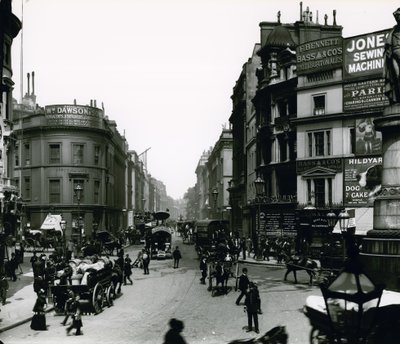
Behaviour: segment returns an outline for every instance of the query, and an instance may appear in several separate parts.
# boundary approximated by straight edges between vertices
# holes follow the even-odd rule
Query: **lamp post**
[[[79,252],[82,246],[82,237],[81,218],[81,213],[80,208],[81,196],[83,189],[82,185],[78,183],[75,186],[74,190],[77,198],[78,208],[78,221],[79,239]]]
[[[344,209],[338,216],[340,224],[341,231],[346,242],[347,248],[348,258],[344,263],[344,267],[334,281],[328,287],[321,284],[320,288],[325,302],[327,312],[331,327],[330,341],[337,343],[364,343],[372,330],[377,315],[378,309],[384,286],[375,284],[366,274],[362,265],[358,258],[358,249],[355,245],[353,238],[353,233],[348,231],[348,227],[350,216]],[[332,215],[332,224],[334,219]]]
[[[217,188],[215,187],[212,192],[212,194],[214,202],[214,209],[216,215],[217,213],[217,203],[218,195],[219,193]]]
[[[263,179],[259,176],[258,176],[254,182],[254,184],[256,192],[258,209],[258,213],[257,234],[257,249],[256,256],[257,260],[261,260],[262,258],[261,243],[261,236],[260,238],[261,232],[260,234],[261,228],[260,219],[261,207],[261,203],[259,199],[258,198],[262,195],[264,194],[264,187],[265,183]]]
[[[62,220],[60,222],[60,226],[62,230],[63,242],[63,256],[65,259],[66,255],[66,236],[65,232],[66,228],[66,224],[67,222],[62,217]]]
[[[344,208],[338,216],[339,224],[343,239],[343,261],[344,259],[345,261],[346,257],[347,250],[351,249],[348,242],[346,241],[352,240],[352,233],[348,233],[348,228],[350,217],[350,216]]]

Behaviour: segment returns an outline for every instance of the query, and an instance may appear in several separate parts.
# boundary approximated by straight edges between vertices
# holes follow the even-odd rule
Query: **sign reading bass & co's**
[[[54,125],[57,126],[57,125],[74,126],[96,128],[102,128],[103,110],[96,108],[87,106],[75,105],[51,105],[45,107],[45,112],[48,126]]]
[[[342,66],[343,60],[342,54],[343,52],[342,41],[343,41],[342,37],[330,37],[332,38],[327,38],[309,42],[300,45],[296,48],[297,64],[297,75],[308,74],[324,70],[334,69]]]

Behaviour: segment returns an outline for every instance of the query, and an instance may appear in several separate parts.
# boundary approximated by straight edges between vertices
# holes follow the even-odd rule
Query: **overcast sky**
[[[243,65],[251,55],[254,45],[260,41],[259,23],[263,21],[276,21],[276,13],[281,10],[281,23],[292,23],[300,18],[300,2],[292,0],[47,0],[13,0],[13,12],[21,19],[22,1],[24,14],[23,45],[23,93],[27,91],[25,74],[35,70],[35,93],[40,106],[55,104],[72,104],[75,98],[80,105],[89,105],[90,99],[96,99],[99,108],[103,102],[108,117],[116,121],[119,132],[125,135],[131,149],[141,153],[147,149],[147,167],[152,176],[164,182],[171,197],[180,198],[196,181],[195,170],[202,152],[215,144],[232,111],[231,94]],[[324,14],[328,14],[328,24],[332,24],[332,10],[337,9],[336,23],[343,26],[343,37],[349,37],[392,27],[396,23],[391,13],[400,6],[400,2],[391,0],[335,1],[303,0],[303,10],[308,6],[316,18],[318,10],[319,23],[323,23]],[[20,100],[20,55],[21,33],[13,43],[14,98]]]

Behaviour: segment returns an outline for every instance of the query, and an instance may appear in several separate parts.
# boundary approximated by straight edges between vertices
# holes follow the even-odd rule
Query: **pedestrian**
[[[19,264],[16,256],[14,252],[11,254],[11,258],[8,265],[9,269],[9,272],[11,280],[15,282],[17,279],[16,272],[15,272],[18,267]]]
[[[32,257],[31,256],[30,261],[32,268],[33,271],[34,269],[34,262],[38,260],[38,258],[36,252],[37,251],[34,251]]]
[[[83,325],[81,315],[80,299],[79,295],[76,295],[74,300],[71,305],[71,309],[72,317],[73,320],[72,323],[66,330],[67,335],[69,335],[70,331],[75,327],[76,331],[75,335],[82,335],[81,328]]]
[[[206,284],[205,281],[205,280],[207,276],[207,271],[208,267],[207,265],[207,261],[206,257],[202,257],[201,261],[200,262],[200,269],[202,276],[200,279],[201,284]]]
[[[60,323],[64,326],[65,326],[70,316],[71,318],[74,314],[74,306],[75,296],[72,290],[69,290],[68,293],[68,298],[65,303],[64,309],[64,313],[65,315],[64,320]]]
[[[236,301],[236,305],[239,305],[241,300],[244,296],[246,296],[249,285],[249,280],[247,274],[248,271],[247,268],[243,268],[242,270],[242,274],[239,278],[239,285],[238,287],[241,293],[240,294]]]
[[[246,255],[247,245],[245,237],[244,236],[241,242],[242,254],[243,260],[246,260]]]
[[[182,258],[181,253],[178,246],[176,246],[175,251],[174,249],[172,256],[173,254],[174,264],[174,268],[179,268],[179,260]]]
[[[259,295],[259,292],[258,287],[256,282],[253,282],[254,286],[255,293],[257,294],[258,302],[257,313],[259,314],[263,314],[262,310],[261,309],[261,299]]]
[[[249,285],[249,291],[246,296],[245,303],[245,310],[247,311],[248,321],[248,327],[246,331],[247,332],[253,331],[253,327],[252,324],[254,320],[254,330],[257,334],[259,333],[258,318],[258,307],[259,309],[260,300],[258,292],[255,288],[255,287],[254,283],[250,282]]]
[[[7,296],[7,292],[9,288],[9,284],[7,280],[6,275],[0,272],[0,299],[3,305],[7,304],[6,303]]]
[[[72,259],[72,254],[74,250],[74,246],[75,246],[72,240],[70,239],[69,239],[66,246],[66,260],[69,261]]]
[[[143,264],[144,274],[149,274],[149,270],[150,256],[147,250],[143,249],[142,260]]]
[[[132,286],[133,282],[130,277],[132,274],[132,261],[129,256],[129,254],[126,254],[124,262],[124,285],[128,284],[127,283],[127,279],[128,280]]]
[[[253,250],[253,242],[251,238],[250,237],[249,235],[248,238],[246,240],[247,251],[249,256],[250,256],[250,254]]]
[[[34,315],[32,318],[30,327],[34,330],[47,330],[45,314],[45,311],[47,304],[45,296],[45,292],[42,288],[38,293],[38,295],[35,304],[33,308]]]
[[[186,340],[182,337],[181,333],[184,329],[184,325],[183,321],[173,318],[169,321],[170,328],[165,335],[163,344],[186,344]]]

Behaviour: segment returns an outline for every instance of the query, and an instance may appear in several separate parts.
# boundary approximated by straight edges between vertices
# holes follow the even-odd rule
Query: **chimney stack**
[[[32,74],[32,95],[36,94],[35,93],[35,83],[34,76],[35,78],[35,73],[33,70],[31,74]]]
[[[30,94],[30,73],[27,73],[27,96],[31,95]]]
[[[300,21],[302,21],[303,15],[302,4],[304,3],[300,2]]]

